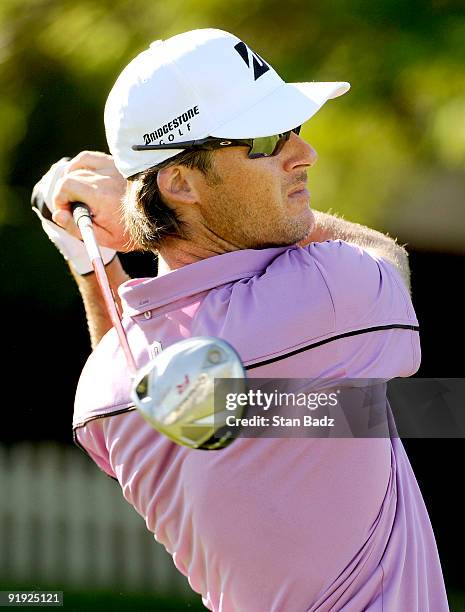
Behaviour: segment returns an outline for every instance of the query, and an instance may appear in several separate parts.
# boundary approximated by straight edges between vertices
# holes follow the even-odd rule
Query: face
[[[306,237],[313,227],[314,217],[309,205],[310,196],[306,187],[307,179],[307,169],[317,161],[316,151],[298,135],[293,132],[277,156],[249,159],[247,147],[231,147],[213,151],[214,172],[219,180],[213,181],[204,180],[198,184],[199,198],[199,210],[205,230],[237,248],[261,248],[294,244]]]

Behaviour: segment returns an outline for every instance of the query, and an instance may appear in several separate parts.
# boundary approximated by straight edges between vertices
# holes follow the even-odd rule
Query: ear
[[[157,182],[161,195],[174,204],[192,204],[198,201],[198,195],[196,190],[194,177],[192,169],[185,166],[175,165],[160,170],[157,175]]]

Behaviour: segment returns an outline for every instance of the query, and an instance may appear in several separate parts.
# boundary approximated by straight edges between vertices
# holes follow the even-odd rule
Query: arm
[[[303,246],[311,242],[321,242],[340,239],[359,246],[376,256],[384,258],[397,268],[410,292],[410,273],[408,261],[408,254],[404,247],[397,244],[396,240],[382,233],[359,224],[350,222],[331,214],[314,211],[315,219],[315,224],[307,238],[298,245]]]
[[[85,307],[92,348],[95,348],[102,337],[112,326],[103,298],[78,229],[70,212],[70,202],[81,201],[88,205],[93,215],[93,224],[97,240],[105,249],[101,249],[110,285],[118,306],[120,307],[117,291],[118,286],[130,278],[123,269],[115,251],[128,251],[129,241],[120,218],[120,202],[126,187],[126,182],[116,169],[110,156],[97,152],[83,152],[71,160],[64,158],[51,167],[34,189],[32,200],[33,207],[41,220],[44,230],[66,259],[73,277],[77,284]]]
[[[84,305],[90,337],[92,349],[95,349],[102,337],[113,327],[105,305],[95,274],[91,273],[83,276],[76,273],[76,272],[71,264],[69,267],[79,289]],[[105,268],[105,270],[120,313],[121,311],[121,305],[117,290],[119,286],[130,278],[124,270],[118,257],[115,257]]]

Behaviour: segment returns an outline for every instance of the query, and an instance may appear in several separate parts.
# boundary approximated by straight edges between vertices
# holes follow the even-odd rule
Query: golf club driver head
[[[227,410],[225,405],[215,406],[215,379],[232,379],[228,384],[228,392],[241,393],[246,390],[245,371],[239,355],[230,344],[218,338],[199,336],[177,342],[165,349],[138,372],[133,384],[132,397],[136,407],[151,426],[175,442],[190,448],[206,450],[215,450],[223,448],[231,443],[237,434],[239,427],[229,428],[226,422],[227,416],[242,417],[246,407],[236,407],[233,411]]]

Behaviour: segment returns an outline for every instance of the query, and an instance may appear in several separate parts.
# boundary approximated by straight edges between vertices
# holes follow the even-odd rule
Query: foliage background
[[[106,150],[102,117],[104,101],[117,73],[150,41],[197,27],[218,27],[234,31],[277,68],[286,80],[348,80],[353,84],[350,94],[331,102],[306,125],[303,133],[319,152],[320,162],[310,176],[314,206],[323,210],[331,208],[351,219],[391,232],[413,248],[464,253],[465,131],[465,13],[462,2],[412,0],[407,3],[390,0],[331,0],[317,3],[300,0],[232,0],[227,3],[216,0],[155,2],[118,0],[94,2],[89,0],[3,0],[0,6],[0,130],[0,231],[12,239],[17,238],[31,248],[54,291],[43,291],[43,278],[40,269],[34,281],[35,294],[42,300],[68,302],[72,293],[63,282],[63,270],[50,245],[38,239],[39,228],[26,205],[33,184],[56,158],[86,149]],[[30,251],[22,266],[5,267],[25,276],[24,281],[9,288],[16,298],[30,291]]]
[[[330,0],[313,2],[301,0],[153,0],[21,0],[1,0],[0,9],[0,242],[2,246],[0,296],[5,323],[4,340],[10,359],[4,371],[7,391],[6,405],[15,405],[11,426],[2,430],[2,441],[10,443],[23,438],[70,440],[70,424],[75,383],[89,350],[85,323],[76,290],[59,255],[44,236],[28,205],[32,186],[56,159],[85,149],[106,150],[102,119],[104,102],[118,72],[151,41],[197,27],[218,27],[234,32],[271,63],[287,81],[346,80],[353,84],[350,94],[330,102],[304,127],[303,134],[317,150],[321,159],[309,175],[314,207],[339,212],[347,218],[394,234],[411,250],[414,301],[423,331],[423,365],[420,374],[427,376],[463,376],[463,366],[455,354],[464,344],[460,293],[465,249],[465,14],[463,2],[451,0]],[[464,586],[462,572],[456,565],[457,539],[450,535],[457,484],[445,476],[463,448],[461,440],[405,442],[437,533],[447,580]],[[151,260],[131,255],[125,261],[131,273],[154,274]],[[15,365],[27,364],[27,378]],[[430,476],[442,468],[440,483]],[[47,411],[46,419],[37,414],[37,407]]]

